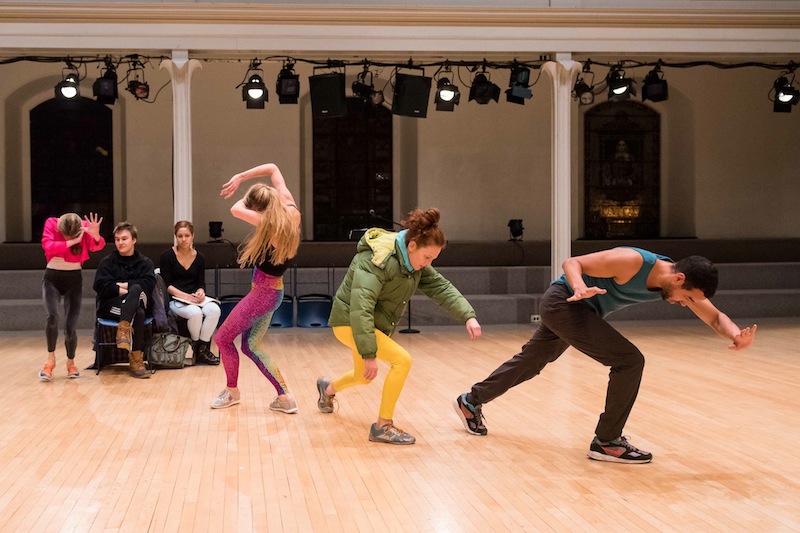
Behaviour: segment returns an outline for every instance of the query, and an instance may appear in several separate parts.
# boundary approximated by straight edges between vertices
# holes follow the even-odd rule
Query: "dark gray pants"
[[[144,329],[144,322],[146,318],[147,297],[140,285],[134,284],[128,286],[128,293],[114,298],[100,304],[97,313],[98,317],[119,321],[127,321],[133,326],[132,331],[132,351],[143,350],[145,344]]]
[[[511,388],[538,375],[547,364],[557,359],[570,345],[604,365],[610,367],[605,407],[605,411],[601,414],[595,432],[599,439],[607,441],[620,437],[638,393],[644,366],[644,357],[638,349],[603,319],[586,303],[565,301],[571,295],[565,285],[553,284],[545,293],[540,308],[541,322],[530,341],[524,345],[519,353],[504,363],[483,381],[474,385],[466,400],[473,404],[482,404],[497,398]]]
[[[46,269],[43,279],[42,286],[43,303],[47,314],[45,331],[48,352],[54,352],[57,345],[59,317],[59,304],[62,298],[64,302],[65,327],[64,331],[66,354],[69,359],[74,359],[77,345],[77,338],[76,327],[81,309],[82,291],[82,270],[61,271],[63,270]]]

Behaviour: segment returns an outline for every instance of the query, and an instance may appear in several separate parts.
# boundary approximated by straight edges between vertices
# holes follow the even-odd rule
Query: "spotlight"
[[[532,92],[529,85],[530,75],[530,69],[524,66],[514,65],[512,69],[509,83],[509,87],[506,91],[507,101],[521,105],[524,105],[526,99],[532,98]]]
[[[455,106],[459,104],[460,100],[460,91],[456,85],[452,84],[447,77],[441,77],[437,83],[437,89],[434,100],[438,111],[453,111]]]
[[[68,62],[67,68],[63,74],[63,79],[55,87],[55,98],[58,100],[65,101],[72,100],[80,96],[79,79],[78,72],[72,64]]]
[[[607,82],[608,86],[608,96],[610,100],[622,100],[630,98],[631,95],[636,95],[636,88],[633,80],[625,77],[624,71],[618,66],[612,68],[608,76]]]
[[[775,81],[773,86],[774,94],[773,100],[774,102],[773,111],[786,113],[791,112],[792,106],[796,105],[800,99],[800,91],[793,86],[794,76],[790,82],[785,76],[781,76]]]
[[[375,106],[383,104],[384,98],[382,91],[374,90],[373,73],[368,70],[368,66],[365,65],[364,70],[358,74],[356,81],[353,82],[352,87],[353,94],[365,103],[369,103]]]
[[[591,61],[587,60],[583,67],[581,75],[577,79],[572,92],[572,97],[579,100],[581,105],[591,105],[594,101],[594,95],[593,88],[594,74],[591,70]]]
[[[113,65],[108,57],[106,60],[106,70],[101,77],[96,80],[93,85],[93,95],[98,103],[113,105],[118,98],[117,75]]]
[[[246,109],[265,109],[265,104],[268,100],[268,92],[262,77],[257,74],[253,74],[243,86],[242,91],[242,97],[246,104]]]
[[[224,230],[223,229],[223,221],[209,221],[209,235],[213,242],[221,242],[220,239]]]
[[[392,105],[392,113],[398,115],[419,118],[426,118],[432,78],[424,76],[424,70],[422,76],[397,73],[395,77],[395,84]]]
[[[243,80],[237,87],[242,87],[242,99],[246,104],[246,109],[265,109],[265,104],[268,100],[268,91],[263,80],[263,73],[259,67],[260,63],[257,59],[253,59],[250,64]]]
[[[279,74],[276,83],[276,92],[278,95],[280,104],[297,104],[300,91],[300,87],[299,76],[293,71],[294,63],[289,62],[284,64],[283,68]]]
[[[642,101],[649,100],[656,102],[668,100],[668,86],[667,81],[663,79],[663,74],[660,69],[660,64],[657,64],[655,68],[647,74],[644,80],[642,88]]]
[[[312,111],[312,115],[319,118],[332,117],[341,117],[347,115],[347,104],[345,92],[345,74],[337,72],[330,72],[309,77]]]
[[[524,228],[522,219],[512,219],[508,221],[508,225],[510,232],[510,240],[522,240],[523,232]]]
[[[138,60],[138,56],[134,56],[131,62],[131,65],[126,75],[128,80],[126,90],[132,94],[137,100],[147,99],[149,96],[149,84],[145,81],[144,72],[144,64]]]
[[[500,88],[489,80],[484,72],[477,74],[473,80],[469,95],[469,101],[475,100],[479,104],[483,105],[487,104],[492,100],[499,102]]]

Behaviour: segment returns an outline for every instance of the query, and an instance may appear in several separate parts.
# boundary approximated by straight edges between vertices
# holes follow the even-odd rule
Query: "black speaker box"
[[[392,113],[398,115],[422,118],[426,118],[432,78],[428,77],[402,74],[398,73],[395,80],[394,96],[392,106]]]
[[[315,117],[337,117],[347,115],[347,105],[345,93],[345,74],[335,72],[311,76],[309,79],[312,109],[312,115]]]

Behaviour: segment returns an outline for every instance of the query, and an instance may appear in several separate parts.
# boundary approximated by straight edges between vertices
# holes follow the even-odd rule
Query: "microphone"
[[[406,227],[399,223],[376,214],[376,211],[372,208],[368,209],[368,214],[372,217],[387,223],[390,223],[404,229]]]

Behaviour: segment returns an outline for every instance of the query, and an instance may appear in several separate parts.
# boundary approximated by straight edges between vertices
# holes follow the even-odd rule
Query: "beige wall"
[[[650,105],[662,113],[662,168],[663,234],[669,237],[733,238],[788,237],[800,235],[800,212],[794,204],[800,196],[800,155],[794,146],[800,133],[800,108],[789,114],[773,114],[767,95],[778,72],[755,68],[730,70],[703,68],[665,70],[670,86],[670,101]],[[411,205],[440,207],[447,236],[453,240],[507,240],[507,221],[512,218],[524,219],[526,240],[550,239],[551,84],[545,77],[533,88],[534,98],[522,106],[502,102],[481,106],[467,100],[468,88],[462,87],[462,102],[453,113],[436,112],[431,98],[427,120],[395,117],[396,220]],[[220,185],[235,172],[269,160],[278,163],[310,218],[311,180],[308,87],[309,68],[299,67],[304,95],[301,105],[278,105],[273,83],[281,64],[263,65],[271,99],[265,110],[246,110],[236,85],[243,79],[248,63],[205,62],[192,79],[192,107],[194,220],[200,240],[206,240],[208,220],[223,220],[226,238],[236,241],[245,236],[247,228],[229,215],[230,202],[218,197]],[[115,149],[115,167],[124,205],[119,214],[138,224],[142,242],[168,241],[173,223],[171,189],[172,163],[172,94],[168,84],[152,105],[137,101],[123,90],[124,105],[115,105],[114,116],[119,142]],[[3,143],[0,147],[0,196],[5,216],[0,219],[0,239],[20,240],[21,195],[30,171],[21,135],[30,108],[50,97],[61,65],[23,62],[2,66],[0,94]],[[575,120],[575,208],[574,237],[580,237],[580,167],[582,163],[582,135],[579,118]],[[153,95],[170,77],[156,66],[145,71]],[[83,95],[91,95],[91,83],[97,74],[91,66],[82,86]],[[495,72],[493,80],[505,89],[507,72]],[[641,80],[647,69],[629,73]],[[710,98],[717,92],[724,96],[716,102]]]

